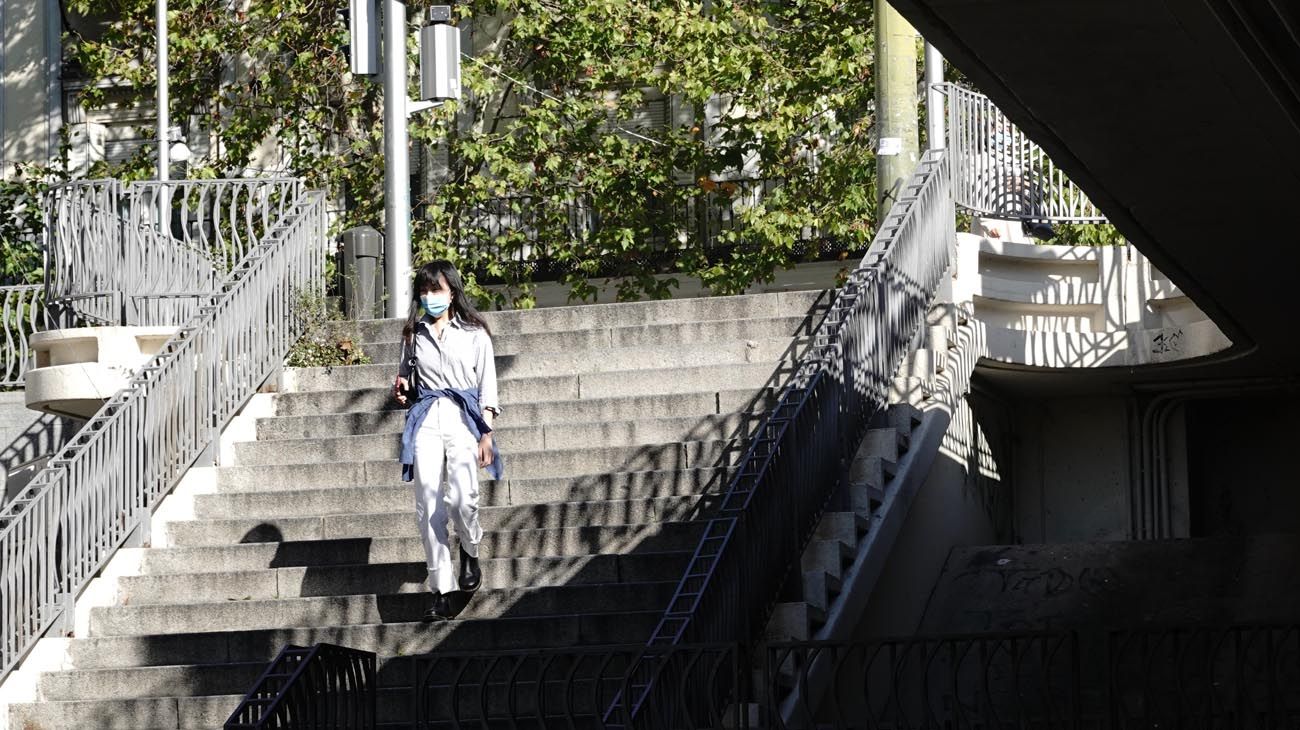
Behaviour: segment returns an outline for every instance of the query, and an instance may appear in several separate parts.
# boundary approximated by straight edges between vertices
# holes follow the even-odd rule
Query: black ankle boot
[[[424,623],[446,621],[453,617],[453,611],[448,597],[443,594],[434,594],[430,608],[425,613],[422,619]]]
[[[477,590],[481,583],[481,572],[477,558],[469,556],[462,546],[460,550],[460,563],[459,586],[462,591],[473,592]]]

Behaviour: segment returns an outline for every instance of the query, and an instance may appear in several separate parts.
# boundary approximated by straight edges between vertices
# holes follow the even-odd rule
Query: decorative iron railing
[[[235,265],[244,258],[302,193],[301,181],[289,179],[174,181],[142,181],[123,186],[114,180],[72,182],[52,188],[48,218],[50,249],[49,300],[65,322],[72,312],[93,324],[180,325],[197,313],[200,301],[217,290]]]
[[[560,201],[543,201],[531,195],[510,195],[492,198],[460,212],[458,240],[467,251],[484,252],[493,257],[495,265],[520,265],[543,271],[576,264],[555,255],[558,249],[597,235],[604,225],[641,227],[641,235],[669,260],[684,248],[711,249],[724,245],[730,234],[741,235],[745,230],[743,210],[757,204],[785,183],[782,179],[750,178],[708,183],[709,188],[701,194],[684,195],[680,200],[645,211],[644,221],[609,219],[587,196],[576,193]],[[834,248],[837,242],[826,240],[821,231],[811,228],[801,231],[797,242]],[[697,182],[679,184],[679,188],[697,188]],[[614,265],[627,264],[620,259]]]
[[[979,728],[1026,729],[1073,728],[1079,719],[1081,683],[1077,636],[1069,632],[994,635],[919,637],[851,642],[763,642],[754,647],[732,643],[681,644],[672,646],[602,646],[442,653],[389,659],[384,673],[403,678],[388,689],[389,723],[422,729],[503,727],[566,728],[580,727],[661,730],[828,728],[866,728],[975,730]],[[818,660],[831,663],[833,685],[819,705],[787,718],[781,706],[793,683],[807,682],[806,669]],[[632,703],[645,676],[653,676],[654,702]],[[400,697],[408,675],[416,682],[409,706]]]
[[[301,291],[319,291],[323,280],[326,219],[322,195],[305,193],[292,203],[259,241],[248,241],[248,253],[218,290],[201,297],[196,315],[107,403],[0,514],[0,680],[56,622],[70,618],[72,600],[132,534],[147,535],[150,510],[209,446],[215,444],[220,430],[280,363],[304,327],[296,302]]]
[[[1300,625],[1243,625],[1235,626],[1113,632],[1109,639],[1109,687],[1113,725],[1118,728],[1294,728],[1300,725]]]
[[[317,644],[309,648],[291,645],[285,647],[260,677],[254,687],[224,724],[224,730],[307,730],[345,728],[352,730],[365,730],[376,726],[377,704],[376,657],[374,653],[328,644]]]
[[[508,727],[781,730],[1106,730],[1295,728],[1300,717],[1300,625],[1239,625],[1172,629],[1052,631],[924,636],[834,642],[822,641],[681,644],[669,646],[601,646],[450,652],[386,659],[383,673],[391,678],[378,721],[418,729]],[[354,691],[358,684],[331,680],[329,674],[299,672],[306,698]],[[818,699],[789,710],[791,689],[803,685],[799,698],[813,697],[806,689],[818,664],[825,665],[825,690]],[[266,673],[281,682],[293,667],[278,662]],[[632,703],[651,676],[654,701]],[[248,698],[269,697],[273,693],[254,691]]]
[[[975,213],[1004,219],[1052,222],[1105,223],[1106,218],[1051,160],[1042,149],[1017,127],[983,94],[951,84],[942,84],[948,106],[948,132],[947,147],[950,156],[954,195],[957,204]]]
[[[0,286],[0,388],[24,385],[26,372],[31,366],[31,356],[28,342],[30,335],[46,328],[46,313],[43,285],[22,285],[18,286]]]
[[[974,730],[980,728],[1071,728],[1084,718],[1077,635],[1069,632],[924,637],[862,642],[781,642],[759,647],[765,686],[758,689],[771,728],[948,728],[954,730]],[[812,667],[824,663],[826,688],[819,701],[811,702]],[[793,708],[784,707],[783,699],[797,684],[799,704]]]
[[[46,293],[47,303],[62,326],[71,326],[77,316],[91,324],[123,324],[121,293],[129,280],[125,265],[122,241],[125,213],[121,204],[121,184],[116,180],[85,180],[56,186],[50,189],[46,211],[47,260]]]
[[[888,215],[866,255],[840,291],[778,401],[750,441],[668,607],[648,645],[655,646],[721,641],[750,643],[757,637],[784,583],[845,471],[843,462],[863,436],[872,416],[886,405],[889,384],[921,325],[949,261],[954,243],[954,209],[947,158],[941,149],[927,152]],[[648,677],[642,700],[655,694]]]
[[[649,728],[737,728],[738,700],[748,698],[743,658],[735,644],[709,644],[651,648],[640,646],[602,646],[510,651],[442,652],[414,658],[415,689],[411,718],[416,728],[538,727],[632,727],[634,690],[639,677],[653,667],[659,690],[672,695],[678,701],[657,703],[639,712],[635,726]]]

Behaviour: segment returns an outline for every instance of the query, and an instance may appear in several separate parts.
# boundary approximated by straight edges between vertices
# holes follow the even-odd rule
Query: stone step
[[[520,378],[500,378],[498,383],[503,410],[513,404],[541,401],[586,399],[639,395],[668,395],[686,392],[712,392],[742,388],[756,391],[764,387],[778,387],[793,370],[792,361],[774,362],[749,362],[745,364],[697,366],[693,368],[666,368],[655,370],[622,370],[572,375],[542,375]],[[394,369],[389,365],[350,365],[343,368],[291,368],[282,372],[281,392],[311,392],[393,387]]]
[[[495,335],[540,333],[606,329],[650,325],[689,323],[710,321],[781,317],[796,315],[805,316],[812,310],[829,306],[835,293],[829,290],[810,290],[767,294],[676,299],[645,302],[584,305],[527,310],[514,310],[485,312],[484,316]],[[362,342],[396,341],[405,322],[403,318],[361,321],[355,325]]]
[[[344,595],[418,593],[427,591],[428,570],[424,560],[399,563],[282,567],[244,571],[184,573],[130,576],[118,578],[118,604],[131,606],[177,602],[178,597],[194,602],[238,601]],[[605,554],[562,557],[503,557],[479,556],[483,575],[482,590],[579,584],[678,580],[691,551],[645,552],[626,554]]]
[[[584,713],[599,713],[619,690],[627,668],[627,657],[620,653],[607,657],[597,653],[581,656],[578,662],[560,659],[546,666],[545,682],[538,687],[538,661],[498,666],[492,680],[480,686],[479,673],[489,665],[471,658],[463,675],[459,658],[444,659],[445,675],[433,666],[434,674],[422,686],[432,712],[450,720],[452,688],[459,680],[457,718],[479,727],[483,700],[494,718],[510,713],[521,719],[535,707],[536,692],[541,689],[552,712],[562,707]],[[53,702],[139,700],[168,697],[230,697],[233,708],[241,694],[249,690],[266,666],[262,661],[195,665],[174,665],[111,670],[74,670],[55,672],[42,679],[42,697]],[[381,722],[409,721],[413,688],[419,681],[419,671],[430,671],[413,656],[378,656],[376,663],[377,697]],[[597,676],[604,690],[593,696]]]
[[[500,445],[507,473],[539,477],[568,476],[577,474],[690,468],[698,465],[715,466],[732,441],[722,440],[651,443],[632,446],[600,446],[587,448],[549,449],[522,451],[510,449],[508,441],[504,437]],[[235,444],[232,452],[237,465],[252,466],[331,464],[356,464],[364,460],[391,459],[395,470],[399,474],[400,435],[384,434],[320,439],[286,440],[271,442],[247,442]]]
[[[295,627],[383,624],[419,621],[431,602],[426,592],[373,595],[349,595],[214,602],[193,602],[102,607],[91,610],[90,635],[98,637],[181,633],[195,631],[233,631]],[[473,594],[456,594],[457,619],[484,619],[664,609],[676,588],[675,580],[649,583],[609,583],[480,590]],[[55,699],[88,699],[84,696]]]
[[[694,321],[537,332],[521,334],[494,329],[492,340],[494,352],[498,357],[527,353],[603,350],[607,349],[721,342],[731,340],[754,340],[775,337],[788,338],[811,333],[816,320],[805,312],[791,313],[785,316],[758,318]],[[401,348],[401,326],[374,333],[383,339],[362,341],[362,349],[376,363],[398,362]]]
[[[649,498],[702,493],[723,486],[728,474],[727,469],[712,467],[694,467],[689,469],[594,473],[562,477],[487,479],[480,479],[480,504],[486,506]],[[303,473],[285,476],[292,466],[244,467],[225,467],[217,470],[217,491],[221,493],[266,493],[307,489],[351,488],[356,486],[411,487],[410,483],[401,482],[399,470],[385,462],[374,462],[375,466],[367,476],[365,467],[331,469],[326,465],[305,465],[298,467]]]
[[[654,369],[725,365],[759,362],[773,362],[786,357],[796,357],[807,344],[807,339],[783,336],[755,339],[720,339],[706,342],[686,343],[672,343],[633,347],[602,347],[584,350],[574,347],[548,352],[526,352],[510,355],[496,355],[495,362],[498,378],[503,379],[618,371],[636,371]],[[389,372],[396,372],[400,359],[399,344],[384,345],[383,357],[366,350],[374,366],[388,366]]]
[[[514,398],[512,393],[502,393],[503,409],[511,421],[518,423],[545,422],[549,419],[584,418],[590,415],[589,409],[610,408],[611,412],[638,415],[647,411],[676,413],[682,415],[698,412],[701,407],[707,409],[709,400],[715,401],[714,412],[739,410],[749,403],[762,398],[773,399],[775,389],[732,388],[725,383],[720,391],[703,389],[687,393],[653,394],[576,399],[557,394],[559,399],[524,401]],[[383,411],[401,411],[402,407],[392,398],[390,386],[349,390],[281,393],[273,395],[277,418],[296,416],[313,417],[344,413],[373,413]]]
[[[504,410],[513,403],[642,395],[711,392],[726,389],[754,389],[778,386],[793,368],[792,361],[779,362],[774,358],[769,361],[682,367],[517,377],[499,377],[498,383]],[[359,365],[328,368],[285,368],[280,381],[281,393],[391,388],[396,374],[393,365]]]
[[[738,412],[760,412],[766,410],[774,400],[771,389],[759,391],[733,390],[666,395],[633,396],[585,400],[567,400],[507,405],[498,425],[504,429],[524,425],[531,427],[558,424],[625,421],[652,418],[717,415]],[[372,410],[357,410],[356,391],[340,391],[338,401],[353,409],[345,411],[329,408],[311,409],[310,414],[291,415],[298,408],[284,408],[285,404],[305,394],[285,394],[276,397],[277,416],[256,419],[257,440],[320,438],[371,433],[397,433],[403,429],[406,412],[389,398],[387,389],[368,389],[365,397],[375,396]],[[334,392],[310,395],[335,396]]]
[[[408,537],[418,535],[413,495],[404,507],[384,512],[349,512],[320,516],[242,516],[219,519],[202,519],[173,522],[167,526],[170,544],[176,546],[207,546],[259,542],[274,542],[350,538]],[[497,531],[523,530],[584,525],[632,525],[682,519],[708,506],[713,498],[687,495],[643,500],[615,500],[596,502],[547,503],[480,508],[480,522],[484,530]]]
[[[339,565],[417,562],[424,559],[424,551],[420,537],[366,537],[280,542],[257,542],[199,547],[135,548],[140,554],[141,573],[148,574],[243,571],[282,567],[312,567]],[[668,521],[635,525],[603,525],[485,532],[479,548],[484,556],[539,557],[577,556],[638,550],[656,552],[694,549],[703,526],[694,522]]]
[[[514,452],[546,451],[545,449],[634,446],[690,440],[730,439],[747,434],[763,418],[763,413],[724,413],[705,416],[687,416],[620,421],[609,420],[518,426],[500,426],[493,433],[499,448]],[[242,463],[254,464],[265,461],[265,454],[286,451],[308,451],[313,442],[321,445],[321,452],[330,453],[330,449],[342,448],[342,453],[351,453],[347,448],[362,448],[369,453],[369,444],[398,443],[403,423],[397,422],[396,429],[386,432],[325,436],[303,439],[274,439],[240,443],[235,449],[235,457]],[[365,442],[366,446],[355,447],[357,442]]]
[[[324,642],[389,656],[407,656],[435,651],[490,651],[516,649],[520,647],[545,648],[615,644],[644,644],[662,615],[662,610],[536,617],[455,620],[428,624],[414,622],[327,627],[306,627],[223,632],[204,632],[125,637],[96,637],[71,640],[68,645],[73,667],[80,670],[225,662],[268,662],[288,643],[303,646]]]
[[[221,728],[242,699],[245,689],[238,694],[191,697],[186,696],[134,699],[123,699],[61,702],[15,703],[9,706],[9,727],[24,730],[48,730],[67,728],[94,728],[98,730],[149,730],[204,729]]]
[[[288,518],[323,519],[342,515],[355,516],[395,513],[413,519],[415,503],[414,490],[409,484],[381,487],[343,487],[286,491],[203,494],[195,496],[195,515],[199,522],[230,520],[240,521]],[[480,502],[480,519],[485,529],[495,529],[499,525],[542,527],[557,527],[576,524],[624,524],[658,520],[664,512],[675,512],[682,508],[678,503],[694,504],[693,494],[649,499],[591,501],[488,506]],[[579,523],[563,522],[567,519],[582,519]],[[362,518],[368,524],[374,521],[369,518]]]

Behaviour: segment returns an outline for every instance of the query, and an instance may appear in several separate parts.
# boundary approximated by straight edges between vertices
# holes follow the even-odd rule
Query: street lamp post
[[[159,181],[168,181],[169,163],[170,128],[169,113],[168,35],[167,26],[167,0],[156,0],[157,95],[157,136],[158,158],[157,176]]]
[[[407,28],[405,3],[401,0],[384,0],[384,29],[383,60],[384,92],[385,204],[385,272],[388,285],[387,316],[393,318],[405,316],[411,300],[410,187],[407,117]]]

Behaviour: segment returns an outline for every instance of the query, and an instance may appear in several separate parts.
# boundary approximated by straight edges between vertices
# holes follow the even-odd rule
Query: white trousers
[[[416,435],[414,446],[414,484],[417,519],[429,570],[429,586],[434,593],[450,593],[460,589],[449,546],[448,517],[454,521],[460,545],[470,556],[477,557],[482,531],[478,515],[478,484],[477,441],[470,431],[464,415],[452,400],[443,397],[434,403]]]

